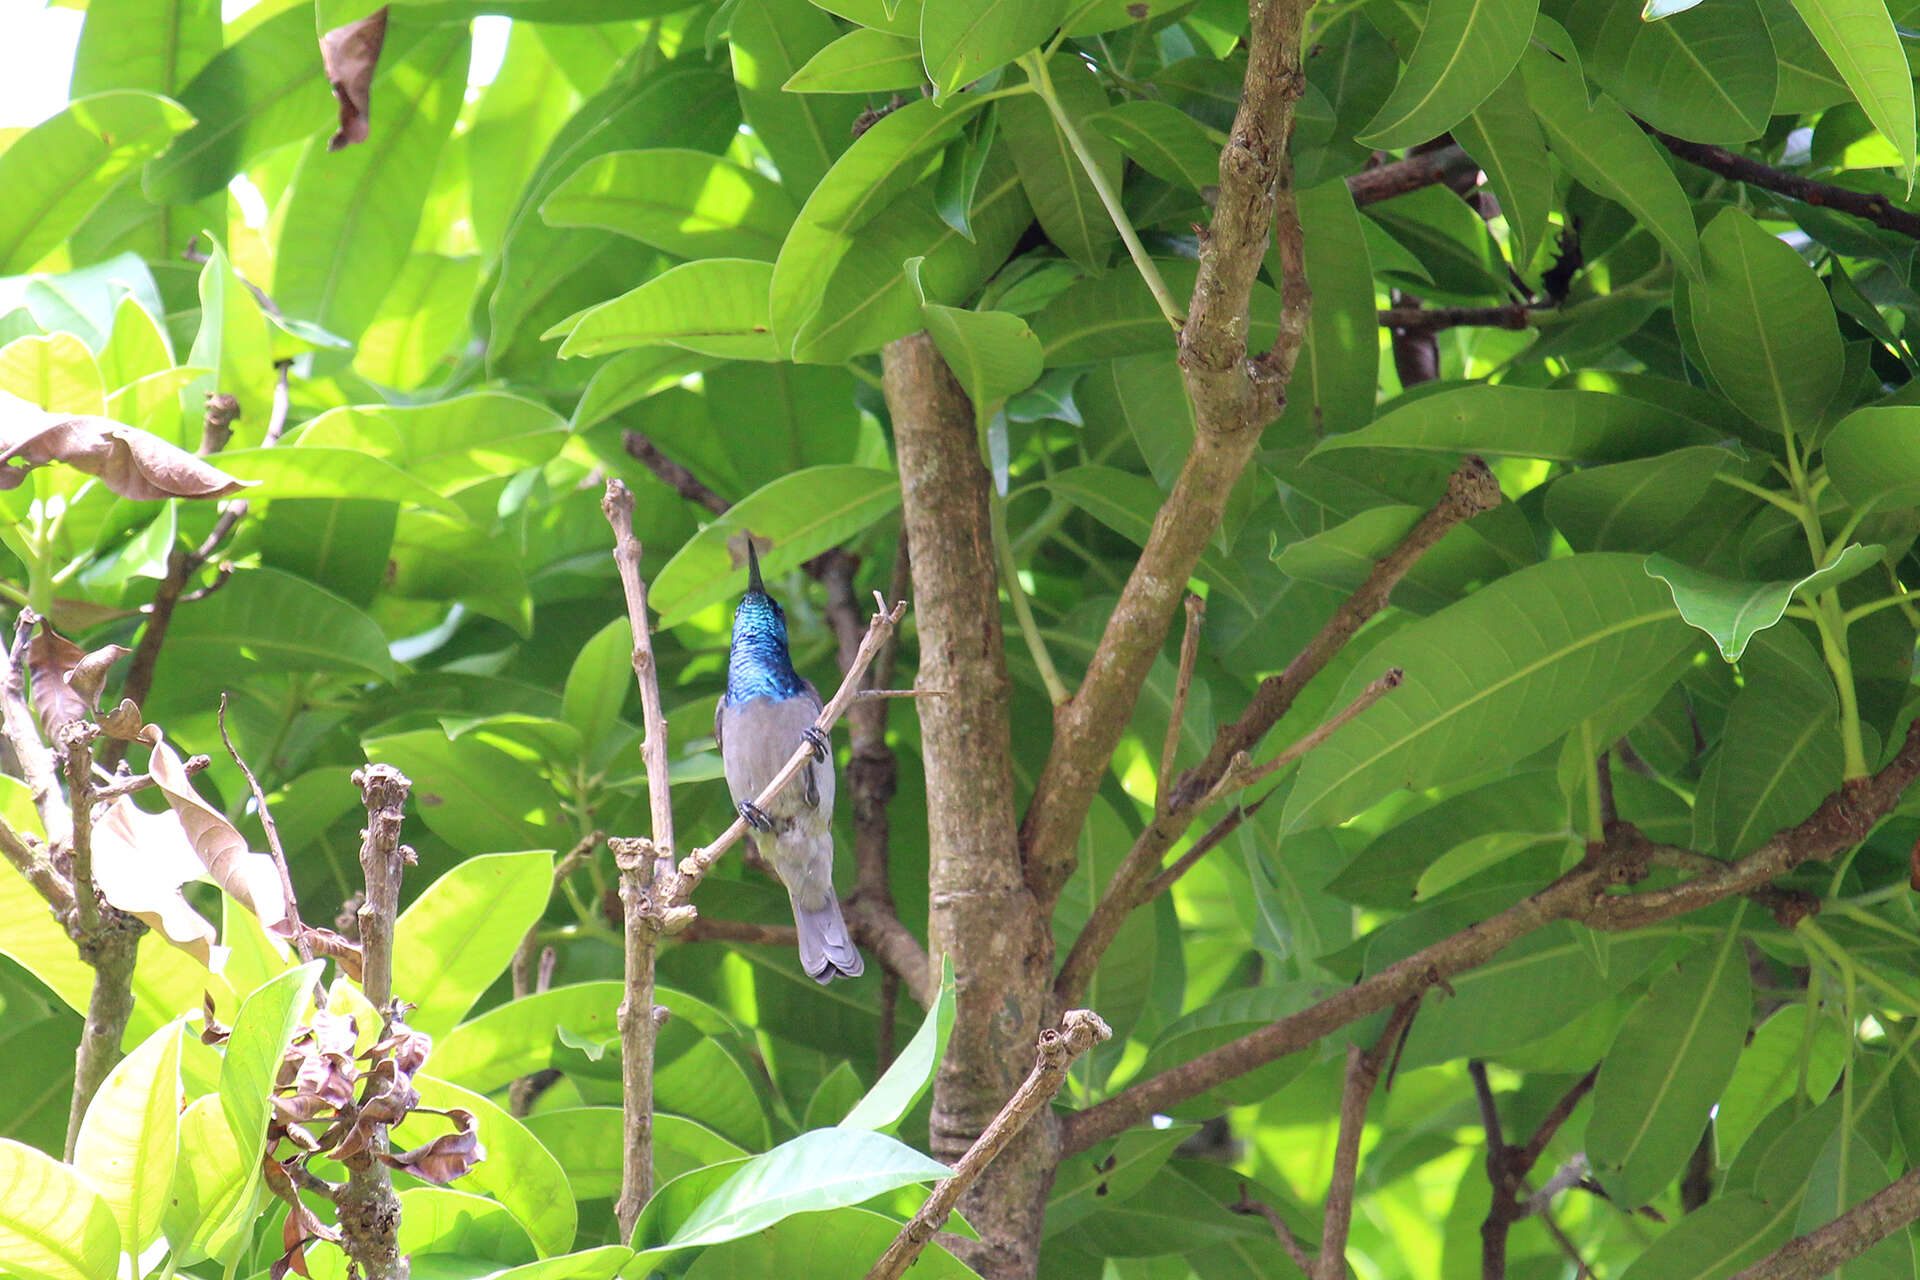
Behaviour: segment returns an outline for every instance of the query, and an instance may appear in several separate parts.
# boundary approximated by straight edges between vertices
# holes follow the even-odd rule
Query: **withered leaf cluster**
[[[0,392],[0,490],[17,488],[34,468],[58,461],[99,478],[114,493],[131,500],[156,501],[171,498],[214,499],[228,496],[255,482],[240,480],[155,434],[102,417],[52,413],[8,393]]]
[[[291,1207],[283,1232],[284,1255],[270,1271],[275,1280],[292,1271],[306,1276],[304,1249],[315,1239],[339,1243],[339,1231],[321,1221],[296,1193],[300,1185],[332,1195],[339,1189],[307,1172],[308,1161],[320,1156],[354,1168],[375,1161],[442,1186],[463,1176],[487,1156],[478,1138],[476,1116],[462,1108],[443,1111],[453,1130],[411,1150],[395,1153],[385,1149],[384,1132],[421,1108],[414,1080],[430,1054],[432,1038],[393,1018],[387,1035],[358,1054],[359,1025],[352,1013],[320,1011],[294,1035],[278,1070],[264,1155],[267,1184]],[[221,1037],[225,1032],[209,1019],[206,1037]]]

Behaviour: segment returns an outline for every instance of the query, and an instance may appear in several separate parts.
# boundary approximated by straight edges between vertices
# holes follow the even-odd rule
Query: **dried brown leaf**
[[[127,741],[137,741],[143,738],[144,723],[137,705],[130,699],[123,698],[118,706],[100,721],[102,729],[108,736]]]
[[[246,841],[222,813],[199,798],[178,754],[167,744],[158,726],[148,726],[147,737],[154,744],[148,768],[201,865],[201,873],[255,913],[265,927],[285,937],[292,928],[278,871],[270,855],[250,851]]]
[[[240,480],[152,433],[102,417],[50,413],[22,399],[0,391],[0,491],[17,487],[32,468],[58,461],[97,477],[114,493],[131,500],[152,501],[175,497],[205,499],[225,497],[255,482]]]
[[[339,105],[339,129],[329,140],[328,151],[337,151],[346,146],[365,141],[370,134],[370,90],[386,34],[388,9],[384,6],[364,18],[329,30],[319,38],[325,73]]]
[[[485,1149],[477,1138],[477,1123],[473,1113],[460,1109],[450,1109],[446,1116],[455,1124],[455,1131],[436,1138],[424,1145],[402,1153],[383,1156],[384,1163],[427,1181],[444,1186],[471,1171],[474,1165],[486,1159]]]
[[[92,843],[94,881],[106,902],[145,921],[203,965],[211,967],[211,949],[217,936],[213,926],[189,906],[181,892],[182,886],[207,874],[178,820],[173,814],[148,814],[138,808],[129,797],[121,796],[111,803],[95,824]]]
[[[90,709],[88,703],[69,683],[69,677],[86,655],[78,645],[59,635],[43,622],[31,639],[28,651],[32,701],[48,740],[59,743],[65,729],[84,721]]]

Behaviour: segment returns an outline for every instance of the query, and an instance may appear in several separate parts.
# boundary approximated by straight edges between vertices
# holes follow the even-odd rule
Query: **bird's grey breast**
[[[726,778],[735,801],[754,800],[802,743],[802,734],[815,720],[822,704],[811,688],[800,695],[783,699],[757,697],[738,702],[726,701],[720,706],[716,724]],[[830,817],[834,801],[834,772],[830,762],[809,762],[810,779],[806,774],[780,793],[769,808],[769,816],[777,820],[806,810]]]

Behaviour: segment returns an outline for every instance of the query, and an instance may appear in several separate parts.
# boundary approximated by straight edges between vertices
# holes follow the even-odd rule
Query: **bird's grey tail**
[[[791,897],[798,934],[798,946],[803,968],[810,977],[824,985],[838,977],[855,978],[864,972],[863,959],[851,939],[837,899],[828,893],[824,905],[813,909],[802,906],[797,897]]]

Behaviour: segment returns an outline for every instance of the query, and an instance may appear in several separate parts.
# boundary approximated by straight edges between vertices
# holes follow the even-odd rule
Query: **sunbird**
[[[716,710],[715,732],[730,793],[748,828],[748,843],[772,867],[788,891],[798,932],[798,947],[804,972],[824,985],[836,977],[859,977],[865,965],[851,939],[833,886],[831,821],[835,795],[835,775],[829,743],[814,724],[824,704],[812,683],[798,675],[792,664],[784,610],[765,591],[755,549],[748,535],[748,586],[733,619],[726,690]],[[762,810],[753,802],[804,740],[814,755],[800,776]]]

